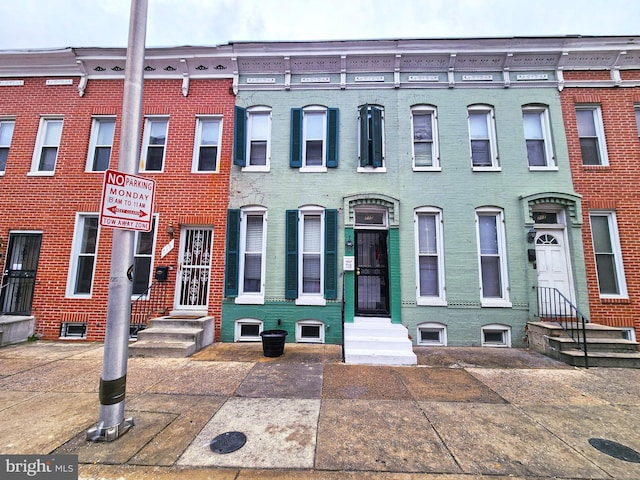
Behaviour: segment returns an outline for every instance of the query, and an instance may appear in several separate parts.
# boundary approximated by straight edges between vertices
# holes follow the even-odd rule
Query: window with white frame
[[[384,171],[385,146],[384,141],[384,110],[381,106],[365,104],[359,107],[358,124],[358,144],[359,166],[358,171]]]
[[[302,108],[291,108],[291,147],[290,166],[294,168],[300,168],[300,171],[326,171],[328,167],[334,168],[338,166],[337,148],[338,134],[338,109],[321,106],[309,106]]]
[[[156,229],[156,218],[152,218],[152,226],[150,232],[136,232],[135,237],[134,263],[133,276],[133,284],[132,295],[138,296],[146,293],[151,283],[152,268]]]
[[[530,169],[549,169],[555,167],[555,158],[553,154],[548,109],[542,106],[526,106],[522,108],[523,123],[527,152],[528,164]]]
[[[444,270],[442,219],[442,213],[440,209],[429,207],[416,208],[415,215],[416,254],[417,282],[417,305],[445,305]]]
[[[30,173],[42,175],[52,175],[55,170],[60,143],[63,123],[62,117],[43,117],[41,119]]]
[[[323,228],[324,211],[300,210],[300,232],[299,237],[301,240],[300,256],[299,263],[300,269],[299,273],[300,297],[311,296],[322,297],[323,293],[322,289],[323,283],[323,260],[322,256],[323,248],[323,239],[324,235]]]
[[[15,124],[15,120],[5,119],[0,119],[0,175],[3,175],[5,171],[10,147]]]
[[[603,124],[602,119],[602,114],[600,106],[584,105],[576,105],[576,119],[583,165],[608,165],[608,161]]]
[[[263,324],[262,320],[246,318],[244,319],[240,319],[235,321],[234,338],[234,342],[258,342],[262,340],[260,334],[263,330]]]
[[[316,320],[301,320],[296,323],[296,342],[303,343],[324,343],[325,339],[325,328],[323,322]]]
[[[434,107],[422,105],[412,107],[411,112],[413,140],[412,147],[413,169],[417,171],[422,170],[440,170],[440,164],[438,142],[437,119],[437,111]]]
[[[511,327],[499,324],[489,324],[491,325],[486,325],[481,328],[481,345],[484,347],[511,347]]]
[[[113,142],[115,129],[115,117],[94,117],[92,121],[92,128],[88,155],[87,160],[86,171],[102,172],[109,168]]]
[[[325,151],[326,123],[326,108],[315,107],[313,108],[307,108],[303,109],[303,128],[302,157],[303,167],[324,167]]]
[[[60,332],[60,338],[71,338],[82,339],[86,338],[87,328],[87,322],[62,322]]]
[[[478,242],[481,302],[482,306],[510,306],[508,296],[508,287],[505,234],[503,212],[493,208],[478,208],[476,212],[476,218]]]
[[[495,170],[499,168],[496,140],[494,111],[492,107],[485,105],[476,105],[468,107],[468,116],[469,134],[472,165],[473,169],[488,169]]]
[[[91,293],[97,255],[98,235],[99,231],[98,226],[98,215],[92,214],[77,214],[76,223],[69,272],[67,292],[69,296],[90,296]]]
[[[163,171],[168,127],[168,118],[158,117],[148,117],[145,121],[143,140],[143,146],[140,161],[140,171]]]
[[[197,118],[192,172],[218,172],[219,166],[221,133],[222,119],[218,117],[203,116]]]
[[[640,140],[640,106],[636,105],[635,108],[635,112],[636,122],[639,140]]]
[[[593,247],[595,256],[599,292],[601,297],[627,298],[627,294],[622,255],[615,212],[601,211],[603,212],[590,212],[590,221]]]
[[[248,108],[244,108],[237,106],[235,107],[234,128],[233,161],[235,165],[243,167],[243,171],[269,171],[270,161],[271,108],[264,106],[256,106]]]
[[[447,326],[438,322],[427,322],[417,325],[417,345],[442,346],[447,346]]]
[[[264,303],[264,287],[266,238],[266,209],[259,207],[241,208],[240,235],[240,247],[239,270],[240,274],[239,281],[239,293],[235,303]]]

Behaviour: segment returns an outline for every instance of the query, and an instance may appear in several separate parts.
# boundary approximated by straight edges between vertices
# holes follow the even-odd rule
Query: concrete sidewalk
[[[276,479],[486,479],[490,478],[543,479],[640,479],[640,463],[617,459],[594,448],[588,440],[598,438],[616,442],[640,452],[640,369],[576,369],[527,351],[512,349],[452,348],[415,348],[420,364],[412,367],[344,366],[339,346],[287,344],[282,358],[265,358],[259,344],[215,344],[187,359],[163,358],[129,358],[127,377],[126,415],[134,417],[135,427],[113,443],[86,442],[86,430],[97,423],[99,412],[98,389],[103,357],[103,344],[60,342],[33,342],[0,349],[0,454],[78,454],[81,479]],[[212,453],[209,442],[219,434],[237,430],[247,435],[246,445],[231,454]]]

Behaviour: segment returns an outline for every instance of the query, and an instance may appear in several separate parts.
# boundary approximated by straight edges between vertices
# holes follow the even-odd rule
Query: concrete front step
[[[345,363],[352,364],[393,365],[417,365],[417,358],[413,351],[412,343],[408,336],[408,330],[400,324],[392,324],[389,318],[356,317],[353,323],[344,324],[344,341]]]
[[[588,367],[595,367],[622,368],[640,368],[640,352],[631,353],[627,352],[588,352]],[[579,350],[565,350],[560,353],[560,360],[574,366],[585,367],[584,351]]]
[[[148,340],[144,341],[138,341],[129,346],[129,357],[177,357],[182,358],[192,356],[197,350],[196,343],[192,341],[153,341]]]
[[[143,342],[147,340],[156,342],[166,340],[194,341],[192,340],[203,333],[203,329],[199,328],[194,328],[174,327],[176,328],[158,327],[155,326],[148,329],[143,330],[138,333],[138,340]]]
[[[624,339],[624,330],[619,328],[593,323],[587,323],[585,326],[585,331],[587,338],[591,337],[602,338],[611,338]],[[565,336],[567,335],[562,326],[554,322],[529,322],[528,325],[529,331],[538,331],[550,336]],[[569,325],[575,330],[581,330],[581,325],[571,324]]]
[[[214,318],[207,316],[191,316],[181,315],[173,316],[154,318],[149,323],[149,328],[142,330],[138,332],[138,341],[129,346],[129,356],[160,357],[164,356],[175,357],[188,357],[214,341]]]
[[[345,363],[350,364],[390,365],[415,365],[417,361],[415,354],[403,354],[397,350],[389,351],[380,351],[372,352],[368,349],[353,349],[347,350],[345,347]]]
[[[597,338],[587,337],[587,352],[593,352],[599,351],[607,352],[630,353],[638,353],[638,342],[636,342],[624,339],[610,338]],[[560,351],[575,349],[576,343],[573,339],[566,337],[547,337],[550,344],[556,346]]]

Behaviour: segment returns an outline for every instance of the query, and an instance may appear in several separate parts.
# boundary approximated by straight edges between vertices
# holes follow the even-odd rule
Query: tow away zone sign
[[[155,180],[128,174],[113,170],[106,170],[104,180],[100,213],[100,225],[106,227],[149,232],[151,229],[155,195]]]

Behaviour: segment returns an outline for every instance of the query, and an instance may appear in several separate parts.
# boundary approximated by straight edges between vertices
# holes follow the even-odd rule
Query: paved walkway
[[[102,344],[64,342],[34,342],[0,349],[0,454],[78,454],[81,479],[370,479],[374,480],[417,479],[640,479],[640,464],[611,457],[593,447],[588,440],[596,438],[614,441],[640,452],[640,369],[575,369],[534,353],[513,349],[452,348],[415,348],[420,365],[411,367],[350,366],[342,364],[340,346],[286,344],[284,356],[273,359],[262,357],[260,344],[216,344],[187,359],[130,358],[128,365],[126,415],[134,418],[135,427],[112,443],[86,442],[86,430],[96,424],[99,414],[98,389],[103,357]],[[246,445],[231,454],[212,453],[209,442],[219,434],[237,430],[247,435]]]

